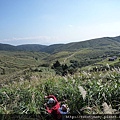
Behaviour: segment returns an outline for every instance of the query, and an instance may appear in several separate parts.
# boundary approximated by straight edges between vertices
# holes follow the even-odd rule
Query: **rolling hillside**
[[[119,58],[120,54],[120,36],[116,37],[106,37],[89,40],[80,42],[76,42],[65,44],[55,44],[47,46],[44,45],[30,44],[15,46],[10,45],[6,44],[0,44],[0,67],[1,74],[3,74],[4,70],[6,71],[6,74],[9,73],[17,71],[22,69],[31,67],[32,66],[37,66],[42,64],[46,64],[49,66],[51,66],[54,62],[58,60],[63,64],[67,64],[69,65],[75,61],[77,61],[79,65],[79,67],[82,67],[99,62],[105,59],[106,59],[107,56],[113,56],[117,55]]]
[[[114,37],[116,38],[108,37],[103,37],[105,38],[100,38],[84,41],[80,42],[76,42],[60,45],[53,45],[46,47],[47,48],[49,47],[49,53],[51,53],[63,51],[76,51],[84,48],[88,48],[101,49],[105,49],[105,50],[109,48],[112,49],[119,49],[120,47],[120,37]],[[43,51],[46,52],[48,52],[45,48]]]
[[[18,77],[22,74],[25,72],[23,71],[30,70],[28,69],[33,68],[33,70],[35,66],[40,66],[38,65],[44,64],[44,60],[43,59],[49,55],[47,53],[33,52],[29,52],[25,51],[27,52],[18,51],[12,52],[14,51],[0,51],[0,82],[1,84],[2,80],[7,80],[5,79],[9,80],[7,79],[12,80],[14,77],[14,79]]]
[[[1,44],[0,42],[0,50],[9,51],[16,51],[18,49],[14,48],[16,47],[8,44]]]
[[[65,44],[55,44],[47,46],[44,45],[30,44],[15,46],[4,44],[0,44],[0,48],[1,52],[0,54],[4,53],[4,57],[5,55],[9,55],[7,56],[10,62],[13,58],[15,61],[19,60],[17,61],[27,61],[23,63],[25,63],[25,66],[27,65],[26,63],[29,63],[30,61],[34,63],[34,65],[38,65],[36,62],[40,64],[42,63],[46,63],[50,65],[52,65],[55,61],[59,60],[62,63],[67,64],[71,64],[71,61],[78,61],[81,67],[83,64],[86,65],[92,64],[98,62],[99,62],[107,57],[105,56],[110,56],[119,55],[120,53],[120,36],[116,36],[118,37],[106,37],[89,40],[80,42],[76,42]],[[2,62],[5,60],[2,60],[3,56],[1,57]],[[16,62],[15,62],[13,65],[14,66],[15,66]],[[25,55],[23,57],[23,53],[27,55]],[[9,51],[8,53],[4,51]],[[25,58],[28,56],[29,56],[27,59]],[[21,58],[20,56],[22,56],[22,60]],[[26,53],[23,52],[27,51],[26,52]],[[16,56],[13,55],[17,54],[16,55]],[[39,53],[34,53],[37,52]],[[11,51],[13,52],[10,52]],[[42,57],[43,56],[45,57]],[[6,60],[5,61],[6,63]],[[19,62],[21,64],[22,62],[21,63]]]
[[[16,46],[17,51],[18,50],[25,51],[40,51],[48,46],[43,45],[33,44],[24,44],[26,45],[22,45]]]
[[[92,48],[96,49],[109,50],[107,49],[112,50],[119,50],[120,48],[120,36],[116,36],[118,37],[106,37],[93,39],[85,41],[79,42],[74,42],[66,44],[55,44],[47,46],[45,45],[30,44],[24,45],[15,46],[4,44],[0,44],[0,50],[11,51],[35,51],[46,52],[52,54],[50,53],[55,53],[64,51],[68,51],[72,52],[80,50],[84,48]]]

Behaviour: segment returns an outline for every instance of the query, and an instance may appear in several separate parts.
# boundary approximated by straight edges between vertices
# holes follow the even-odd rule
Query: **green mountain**
[[[14,46],[7,44],[1,44],[0,42],[0,50],[9,51],[15,51],[16,50],[15,46]]]
[[[105,50],[109,48],[110,49],[120,49],[119,46],[120,48],[120,36],[116,37],[106,37],[94,39],[80,42],[74,42],[66,44],[53,45],[49,46],[42,50],[45,52],[54,53],[54,52],[67,51],[77,51],[84,48],[90,48],[99,49],[103,49],[101,50],[105,49]],[[48,48],[49,48],[49,50],[45,49]]]
[[[43,45],[33,44],[24,44],[26,45],[22,45],[16,46],[17,49],[23,51],[40,51],[48,46]]]
[[[61,47],[62,49],[65,44],[52,44],[54,45],[50,45],[40,50],[43,52],[52,53],[60,51],[62,51]]]
[[[116,36],[118,37],[106,37],[93,39],[80,42],[73,42],[66,44],[55,44],[47,46],[46,45],[30,44],[15,46],[10,45],[6,44],[0,44],[0,50],[11,51],[36,51],[50,53],[55,53],[63,51],[69,51],[71,52],[78,51],[85,48],[99,49],[106,50],[119,50],[120,48],[120,36]]]
[[[15,46],[7,44],[4,44],[0,43],[0,50],[9,51],[40,51],[46,47],[45,45],[33,44],[28,44]]]

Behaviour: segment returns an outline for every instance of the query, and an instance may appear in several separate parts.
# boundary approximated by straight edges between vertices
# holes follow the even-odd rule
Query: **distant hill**
[[[120,36],[115,37],[112,39],[114,39],[119,42],[120,42]]]
[[[1,44],[0,42],[0,50],[9,51],[40,51],[46,47],[48,47],[46,45],[32,44],[28,44],[15,46],[7,44]]]
[[[40,50],[43,52],[52,53],[58,52],[63,50],[63,46],[66,44],[52,44],[54,45],[50,45]],[[61,48],[62,48],[62,49],[61,50]]]
[[[7,44],[1,44],[0,42],[0,50],[9,51],[15,51],[16,50],[15,46],[14,46]]]
[[[116,37],[106,37],[94,39],[80,42],[74,42],[66,44],[62,44],[61,46],[61,44],[53,45],[46,47],[46,48],[42,51],[51,53],[55,52],[66,51],[75,51],[85,48],[92,48],[96,49],[100,48],[98,49],[104,49],[102,48],[107,49],[108,47],[111,48],[119,48],[120,46],[120,36]],[[49,48],[49,51],[46,49],[47,48]]]
[[[17,50],[26,51],[40,51],[48,46],[44,45],[40,45],[36,44],[24,44],[26,45],[22,45],[16,46]]]
[[[70,51],[72,52],[80,50],[84,48],[89,48],[100,49],[105,50],[109,48],[110,49],[118,49],[116,50],[120,49],[120,36],[116,36],[118,37],[106,37],[93,39],[80,42],[73,42],[66,44],[55,44],[47,46],[45,45],[34,44],[30,44],[15,46],[10,45],[6,44],[0,44],[0,50],[11,51],[17,51],[15,50],[20,51],[18,50],[23,51],[37,51],[49,53],[55,53],[63,51]]]

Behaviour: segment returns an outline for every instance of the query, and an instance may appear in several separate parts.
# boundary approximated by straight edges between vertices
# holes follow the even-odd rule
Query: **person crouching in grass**
[[[48,95],[50,96],[46,96],[44,97],[48,99],[48,101],[45,105],[46,107],[46,111],[50,114],[51,114],[54,119],[55,120],[62,120],[62,116],[59,110],[60,106],[60,104],[57,99],[54,95]]]

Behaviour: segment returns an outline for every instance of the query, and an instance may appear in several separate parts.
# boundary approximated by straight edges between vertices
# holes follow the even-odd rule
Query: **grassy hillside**
[[[16,46],[17,50],[26,51],[40,51],[48,46],[43,45],[33,44],[26,44],[24,45],[20,45]]]
[[[16,52],[0,51],[0,79],[1,77],[0,83],[2,80],[6,80],[5,81],[10,78],[11,79],[16,77],[14,76],[19,76],[24,73],[25,69],[27,72],[30,68],[33,71],[40,71],[41,67],[40,69],[41,66],[46,67],[47,67],[51,68],[54,62],[55,63],[58,59],[60,63],[64,65],[65,64],[69,65],[67,66],[73,65],[71,66],[76,65],[73,67],[81,68],[90,65],[92,65],[99,62],[104,61],[105,58],[106,60],[108,56],[120,56],[120,54],[119,52],[115,50],[107,51],[91,48],[85,48],[78,51],[73,52],[67,51],[58,52],[53,54],[50,54],[38,52],[23,52],[18,51]],[[119,67],[119,64],[118,65]]]
[[[43,59],[47,56],[49,55],[46,53],[30,52],[12,52],[4,51],[0,51],[0,83],[2,83],[4,81],[8,81],[16,77],[21,75],[25,70],[29,70],[31,68],[41,65],[45,63]]]
[[[6,44],[1,44],[0,42],[0,50],[11,51],[12,51],[16,50],[14,46]]]
[[[103,50],[118,50],[119,52],[120,48],[120,36],[116,36],[118,37],[106,37],[93,39],[80,42],[73,42],[66,44],[55,44],[47,46],[43,45],[31,44],[23,45],[15,46],[4,44],[0,44],[0,50],[13,51],[19,51],[17,50],[24,51],[39,51],[49,53],[55,53],[64,51],[75,52],[73,51],[78,51],[85,48],[90,48],[91,50],[91,48]]]
[[[114,37],[116,38],[112,37],[106,37],[102,38],[98,38],[90,40],[79,42],[74,42],[66,44],[61,44],[53,45],[46,47],[47,48],[43,50],[44,52],[53,53],[64,51],[69,51],[71,52],[78,51],[85,48],[91,48],[105,50],[110,50],[108,49],[115,50],[120,50],[120,37]]]
[[[44,98],[45,95],[54,94],[61,103],[67,103],[70,109],[70,113],[85,114],[116,114],[120,113],[120,100],[119,102],[120,96],[120,77],[119,70],[114,69],[114,71],[98,72],[92,72],[92,73],[84,71],[78,72],[77,73],[73,75],[69,75],[65,77],[57,76],[53,74],[49,70],[49,74],[47,74],[43,77],[39,72],[35,73],[32,72],[30,79],[21,77],[19,79],[21,80],[17,81],[9,82],[5,84],[2,84],[2,86],[0,89],[0,113],[9,114],[13,113],[20,114],[39,114],[39,118],[43,120],[47,120],[47,115],[45,111],[44,104],[46,102],[47,102]]]

